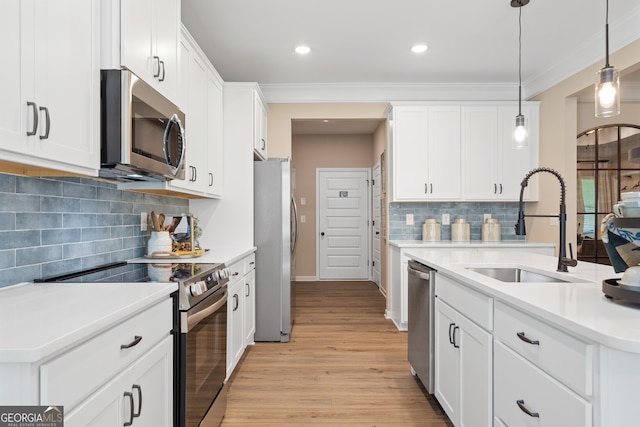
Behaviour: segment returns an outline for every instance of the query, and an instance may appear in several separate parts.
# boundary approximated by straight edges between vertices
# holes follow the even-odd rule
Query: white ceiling
[[[406,90],[413,85],[509,85],[509,92],[518,81],[518,8],[510,7],[510,0],[441,1],[414,0],[182,0],[182,20],[225,81],[257,81],[263,87],[303,87],[307,85],[344,86],[367,83],[381,85],[399,85]],[[532,0],[522,10],[522,75],[525,98],[535,95],[572,74],[604,58],[605,0]],[[612,53],[640,37],[640,2],[636,0],[611,0],[609,8],[610,45]],[[429,50],[421,55],[412,54],[409,47],[419,42],[428,44]],[[312,50],[310,54],[301,57],[292,51],[297,44],[307,44]]]

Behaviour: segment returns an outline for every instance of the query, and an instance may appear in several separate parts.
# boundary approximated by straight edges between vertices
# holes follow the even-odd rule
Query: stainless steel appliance
[[[295,264],[295,254],[298,232],[297,210],[291,190],[291,163],[289,159],[271,159],[254,162],[254,243],[257,248],[256,257],[256,322],[255,341],[289,342],[295,315],[295,289],[292,285],[293,278],[292,269]]]
[[[140,181],[178,179],[184,179],[184,162],[186,154],[185,126],[185,115],[179,108],[150,86],[128,70],[101,70],[101,168],[99,173],[100,177],[124,181]]]
[[[223,419],[226,408],[226,391],[225,387],[226,369],[227,323],[227,286],[229,278],[229,270],[222,264],[185,263],[135,264],[120,262],[66,274],[34,280],[38,282],[122,282],[149,281],[149,270],[158,269],[170,269],[170,280],[178,283],[178,291],[173,295],[175,308],[173,333],[174,339],[174,427],[218,426]]]
[[[434,393],[434,322],[434,300],[435,270],[413,260],[409,260],[408,267],[408,359],[412,369],[430,394]]]

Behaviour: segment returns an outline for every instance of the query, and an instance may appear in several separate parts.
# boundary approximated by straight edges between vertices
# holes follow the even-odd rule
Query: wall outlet
[[[559,226],[559,218],[557,217],[551,217],[550,220],[550,225],[553,226]]]
[[[442,225],[450,225],[450,215],[451,214],[446,213],[442,214]]]
[[[140,217],[140,230],[143,231],[147,231],[147,223],[148,219],[147,214],[146,212],[141,212]]]
[[[306,223],[306,217],[305,215],[301,215],[300,218],[300,222],[302,223]]]
[[[491,218],[491,214],[489,213],[485,213],[484,216],[484,220],[486,223],[486,220]]]
[[[406,225],[413,225],[414,223],[414,215],[412,214],[406,214]]]
[[[306,197],[301,197],[300,200],[300,204],[302,205],[306,205]]]

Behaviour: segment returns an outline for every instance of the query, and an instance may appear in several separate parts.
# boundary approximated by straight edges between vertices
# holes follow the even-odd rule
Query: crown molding
[[[400,101],[440,101],[485,100],[517,100],[517,83],[316,83],[314,84],[260,84],[266,103],[366,103]]]

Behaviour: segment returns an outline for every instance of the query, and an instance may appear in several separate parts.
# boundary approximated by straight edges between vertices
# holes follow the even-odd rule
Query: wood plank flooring
[[[228,405],[222,427],[247,426],[375,426],[379,427],[416,426],[436,427],[452,425],[433,397],[428,396],[411,374],[407,356],[407,334],[397,330],[391,321],[384,318],[385,300],[372,282],[301,282],[296,284],[297,294],[296,318],[290,343],[258,343],[248,348],[230,380],[228,391]]]

